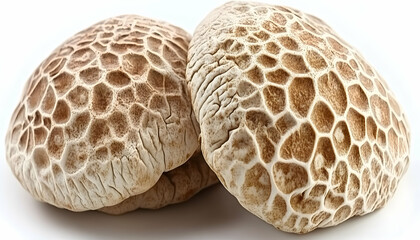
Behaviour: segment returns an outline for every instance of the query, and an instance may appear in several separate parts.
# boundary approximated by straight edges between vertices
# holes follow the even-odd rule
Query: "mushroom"
[[[258,3],[235,2],[223,5],[212,12],[197,27],[190,44],[187,69],[187,80],[191,93],[193,108],[201,129],[201,147],[206,161],[227,190],[234,195],[243,207],[280,230],[297,233],[306,233],[318,228],[336,225],[353,216],[366,214],[384,206],[395,191],[400,180],[407,168],[409,160],[410,134],[405,115],[386,83],[371,65],[367,63],[360,53],[340,38],[331,28],[318,18],[291,8]]]
[[[132,210],[138,207],[155,208],[185,200],[201,189],[215,183],[216,179],[207,168],[199,153],[198,126],[192,111],[189,94],[186,90],[185,72],[187,52],[190,36],[183,30],[167,23],[133,15],[128,15],[106,19],[73,36],[56,49],[35,71],[26,84],[23,96],[12,117],[6,139],[6,158],[13,172],[24,188],[37,199],[59,207],[75,211],[80,211],[100,209],[105,212],[117,214]],[[197,151],[191,163],[182,165]]]

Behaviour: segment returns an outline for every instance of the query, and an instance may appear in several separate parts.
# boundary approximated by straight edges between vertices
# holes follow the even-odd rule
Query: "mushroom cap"
[[[131,197],[116,205],[99,209],[99,211],[115,215],[126,213],[139,208],[146,209],[157,209],[172,204],[174,204],[186,201],[203,189],[218,182],[217,178],[213,171],[209,168],[200,151],[194,155],[184,164],[168,172],[163,173],[158,182],[150,189],[144,193]]]
[[[386,83],[360,53],[344,41],[320,19],[291,8],[258,3],[235,2],[223,5],[209,14],[196,29],[190,44],[187,69],[187,80],[191,93],[193,108],[201,130],[201,144],[204,158],[227,190],[236,197],[243,207],[280,230],[297,233],[306,233],[317,228],[336,225],[355,215],[363,215],[383,206],[394,193],[398,184],[408,165],[409,157],[410,134],[404,113]]]
[[[74,211],[92,210],[115,205],[130,197],[145,192],[154,186],[164,172],[170,171],[187,161],[199,147],[197,123],[193,114],[185,79],[185,71],[188,45],[190,40],[189,34],[179,28],[167,23],[133,15],[128,15],[106,19],[78,33],[59,46],[35,71],[26,84],[22,98],[13,114],[6,138],[6,158],[14,174],[26,190],[39,200]]]

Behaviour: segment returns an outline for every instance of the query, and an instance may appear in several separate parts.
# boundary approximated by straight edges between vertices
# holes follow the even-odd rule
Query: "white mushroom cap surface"
[[[401,178],[408,166],[410,134],[404,113],[386,83],[360,53],[344,41],[320,19],[291,8],[256,3],[230,2],[211,12],[196,29],[190,44],[187,69],[187,80],[190,87],[193,107],[201,129],[202,149],[204,158],[226,188],[249,211],[282,231],[305,233],[318,228],[336,225],[353,216],[365,214],[383,206],[394,193]]]
[[[178,167],[188,160],[199,147],[198,126],[193,113],[185,80],[185,72],[189,34],[179,28],[166,23],[138,16],[131,15],[111,18],[96,24],[72,37],[56,49],[36,70],[27,82],[22,98],[12,117],[6,140],[7,160],[14,174],[26,190],[39,200],[74,211],[92,210],[115,205],[130,197],[146,192],[156,184],[163,173]],[[164,205],[171,202],[162,195],[160,200]],[[196,171],[200,168],[190,168]],[[208,179],[209,175],[201,177]]]

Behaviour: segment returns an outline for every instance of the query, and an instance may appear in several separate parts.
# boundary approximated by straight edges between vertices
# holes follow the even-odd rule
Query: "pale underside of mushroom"
[[[157,201],[152,203],[135,203],[140,207],[154,208],[183,200],[173,188],[182,177],[176,177],[176,173],[187,172],[195,182],[187,186],[193,192],[214,183],[215,179],[200,161],[200,157],[188,166],[179,168],[173,173],[167,173],[185,163],[199,149],[198,126],[192,111],[189,94],[186,90],[185,73],[187,51],[190,38],[189,34],[179,28],[166,23],[138,16],[131,15],[111,18],[96,24],[70,38],[55,50],[36,70],[26,84],[22,98],[12,117],[6,140],[6,158],[13,172],[24,188],[39,200],[74,211],[94,210],[118,204],[128,198],[146,192],[158,182],[158,194],[152,198],[150,192],[136,200]],[[130,209],[122,204],[119,208],[108,212],[121,213]],[[169,182],[159,179],[164,172]],[[183,189],[187,200],[187,190]],[[173,193],[173,199],[167,193]]]
[[[245,208],[267,222],[284,231],[299,233],[309,232],[317,228],[336,225],[353,216],[365,214],[383,206],[394,193],[409,163],[410,134],[404,113],[386,83],[356,50],[337,36],[335,32],[320,19],[291,8],[256,3],[230,2],[211,12],[196,29],[190,44],[187,69],[187,80],[191,93],[193,108],[201,128],[202,150],[205,159],[227,190],[234,195]]]

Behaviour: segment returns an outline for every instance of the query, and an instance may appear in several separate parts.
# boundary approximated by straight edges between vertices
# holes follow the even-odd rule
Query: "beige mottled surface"
[[[161,208],[170,204],[174,204],[186,201],[203,189],[218,182],[216,175],[210,170],[201,153],[197,153],[190,158],[186,163],[168,172],[163,173],[158,182],[149,190],[141,194],[131,197],[116,205],[99,209],[99,210],[109,214],[121,214],[132,211],[139,208],[146,209],[156,209]]]
[[[246,209],[281,230],[298,233],[310,232],[316,228],[336,225],[355,215],[363,215],[383,206],[393,194],[408,165],[410,132],[403,112],[384,80],[364,59],[361,54],[341,39],[322,20],[294,9],[257,3],[230,2],[220,7],[209,14],[197,28],[190,45],[187,73],[194,111],[201,128],[202,149],[205,159],[224,185]]]
[[[138,16],[131,15],[111,18],[98,23],[68,39],[51,54],[35,71],[27,82],[22,98],[13,115],[6,138],[6,158],[13,172],[24,188],[36,198],[62,208],[77,211],[97,209],[117,204],[126,199],[149,190],[159,179],[162,173],[172,170],[187,161],[199,147],[197,123],[193,115],[185,82],[185,71],[189,34],[179,28],[166,23]]]

